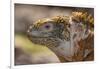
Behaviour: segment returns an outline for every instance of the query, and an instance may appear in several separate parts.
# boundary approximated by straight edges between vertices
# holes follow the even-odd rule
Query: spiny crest
[[[72,12],[72,21],[74,21],[78,23],[80,22],[88,24],[90,27],[90,29],[93,29],[94,27],[94,17],[90,14],[86,12]]]
[[[82,21],[80,20],[86,21],[92,24],[94,23],[94,19],[91,14],[89,14],[86,12],[72,12],[73,18],[74,19],[77,21]]]

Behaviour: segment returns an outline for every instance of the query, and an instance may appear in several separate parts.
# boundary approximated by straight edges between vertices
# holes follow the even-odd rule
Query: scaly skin
[[[93,37],[94,33],[93,35],[94,23],[94,19],[91,15],[86,12],[85,13],[81,12],[72,12],[72,15],[70,16],[58,16],[56,17],[43,19],[39,20],[35,23],[33,23],[33,25],[29,27],[28,32],[29,39],[34,43],[46,46],[52,50],[59,58],[62,62],[71,61],[82,61],[88,58],[87,56],[92,52],[92,56],[93,55],[93,39],[94,41]],[[47,23],[48,26],[49,24],[51,28],[49,30],[44,27]],[[91,57],[92,59],[87,59],[89,60],[93,60],[93,58]],[[88,40],[88,42],[84,42],[87,40]],[[51,27],[52,26],[54,27]]]

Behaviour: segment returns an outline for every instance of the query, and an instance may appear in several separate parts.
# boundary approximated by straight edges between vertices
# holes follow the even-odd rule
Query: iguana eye
[[[43,24],[40,28],[40,30],[45,31],[43,32],[48,32],[53,30],[53,24],[51,23],[47,23]]]
[[[49,25],[45,25],[46,30],[47,29],[50,29],[51,26]]]

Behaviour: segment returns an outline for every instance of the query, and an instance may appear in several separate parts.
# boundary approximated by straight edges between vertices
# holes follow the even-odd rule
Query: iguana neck
[[[59,45],[58,47],[50,49],[54,51],[56,55],[60,58],[63,58],[63,60],[68,61],[72,61],[73,51],[72,52],[73,48],[72,46],[71,48],[71,41],[62,41]],[[62,61],[62,60],[61,59],[61,61]]]

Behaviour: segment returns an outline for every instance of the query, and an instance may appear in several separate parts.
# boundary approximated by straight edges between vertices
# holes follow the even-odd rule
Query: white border
[[[11,16],[11,25],[10,29],[11,33],[10,31],[11,35],[11,47],[10,45],[11,48],[10,53],[11,51],[11,55],[10,62],[11,60],[10,65],[10,67],[13,68],[14,66],[14,42],[15,44],[14,39],[14,4],[13,0],[11,0],[11,6],[10,4],[11,8],[11,14],[10,12]]]
[[[12,69],[14,68],[15,69],[24,69],[22,68],[27,69],[31,69],[35,68],[33,69],[38,68],[46,68],[44,67],[48,68],[47,67],[53,68],[52,67],[56,68],[54,67],[57,66],[57,63],[51,64],[41,64],[37,65],[39,64],[35,65],[26,65],[14,66],[14,3],[29,4],[42,5],[46,5],[61,6],[66,6],[79,7],[83,7],[94,8],[95,10],[95,6],[93,5],[89,2],[82,3],[80,2],[76,2],[76,0],[74,1],[67,1],[63,0],[57,1],[56,0],[52,1],[48,0],[49,1],[36,0],[32,1],[34,0],[12,0],[11,3],[11,30],[10,28],[11,32],[11,63],[10,64]],[[78,64],[83,65],[85,66],[86,65],[87,66],[88,64],[92,64],[91,65],[95,63],[93,62],[86,62],[88,63],[79,62],[75,63],[77,62],[72,62],[70,63],[58,63],[63,67],[65,67],[67,64],[68,67],[67,68],[69,69],[71,65],[75,67],[77,67],[77,65],[80,65]]]
[[[69,0],[53,0],[53,1],[52,0],[13,0],[12,2],[14,3],[22,3],[22,4],[36,4],[36,5],[72,6],[72,7],[90,7],[90,8],[94,8],[96,6],[91,3],[91,1],[84,0],[84,2],[81,2],[81,0],[78,0],[79,1],[71,0],[70,2]],[[84,3],[85,2],[85,3]]]

